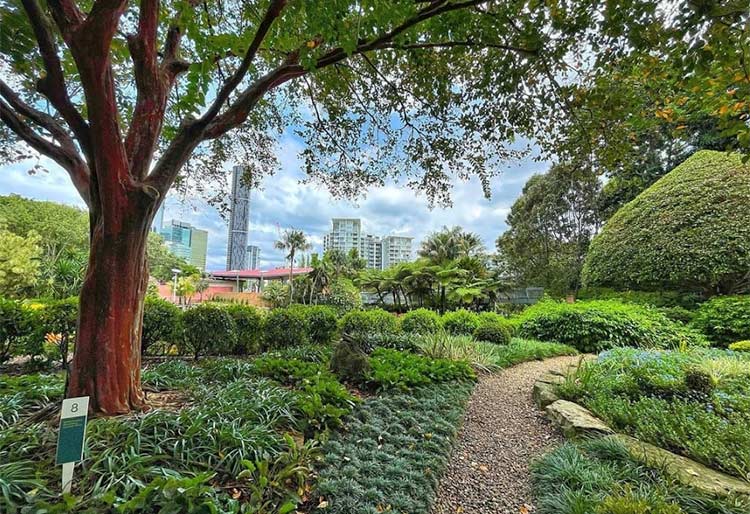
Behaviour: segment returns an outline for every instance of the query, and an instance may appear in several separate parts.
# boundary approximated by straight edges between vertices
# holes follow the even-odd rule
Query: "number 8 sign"
[[[69,492],[71,483],[74,463],[82,460],[88,411],[89,397],[78,397],[63,400],[56,456],[56,465],[63,465],[63,492]]]

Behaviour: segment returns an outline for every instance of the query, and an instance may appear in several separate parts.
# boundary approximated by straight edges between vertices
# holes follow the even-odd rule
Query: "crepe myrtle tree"
[[[246,180],[259,181],[265,171],[275,169],[274,144],[285,128],[293,128],[305,143],[302,152],[309,180],[319,180],[337,195],[349,196],[398,176],[433,201],[448,203],[451,180],[478,176],[486,191],[500,161],[515,154],[505,143],[533,130],[538,113],[552,109],[554,79],[566,57],[611,16],[599,2],[508,2],[481,0],[307,0],[179,0],[0,0],[0,131],[0,158],[6,162],[42,155],[65,170],[88,207],[90,222],[90,255],[81,294],[77,339],[68,395],[89,395],[92,410],[101,414],[121,414],[145,406],[140,383],[140,334],[148,273],[145,257],[147,237],[153,216],[172,187],[201,189],[212,178],[220,179],[224,162],[231,158],[247,165]],[[636,2],[627,9],[628,16],[648,15],[651,2]]]

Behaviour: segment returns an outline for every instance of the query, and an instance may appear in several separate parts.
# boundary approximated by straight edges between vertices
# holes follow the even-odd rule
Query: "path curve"
[[[440,482],[431,514],[517,514],[524,511],[523,506],[530,512],[534,510],[530,487],[529,462],[561,442],[561,438],[534,403],[531,396],[534,381],[546,371],[561,370],[578,361],[579,356],[567,356],[519,364],[496,374],[481,376],[468,404],[461,429],[454,446],[450,462]]]

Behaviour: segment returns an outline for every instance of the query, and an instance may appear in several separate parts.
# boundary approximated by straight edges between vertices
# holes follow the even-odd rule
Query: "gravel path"
[[[482,376],[469,401],[463,424],[454,448],[451,461],[440,483],[436,500],[432,510],[432,514],[517,514],[521,512],[533,512],[528,466],[533,458],[542,454],[551,446],[560,443],[561,439],[534,404],[531,395],[534,380],[546,371],[563,368],[580,358],[573,356],[523,363],[496,374]]]

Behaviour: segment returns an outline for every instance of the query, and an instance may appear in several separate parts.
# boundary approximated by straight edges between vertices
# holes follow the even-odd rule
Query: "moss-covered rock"
[[[346,336],[337,346],[331,358],[330,367],[340,380],[352,382],[361,382],[370,370],[370,364],[368,356],[359,342]]]

